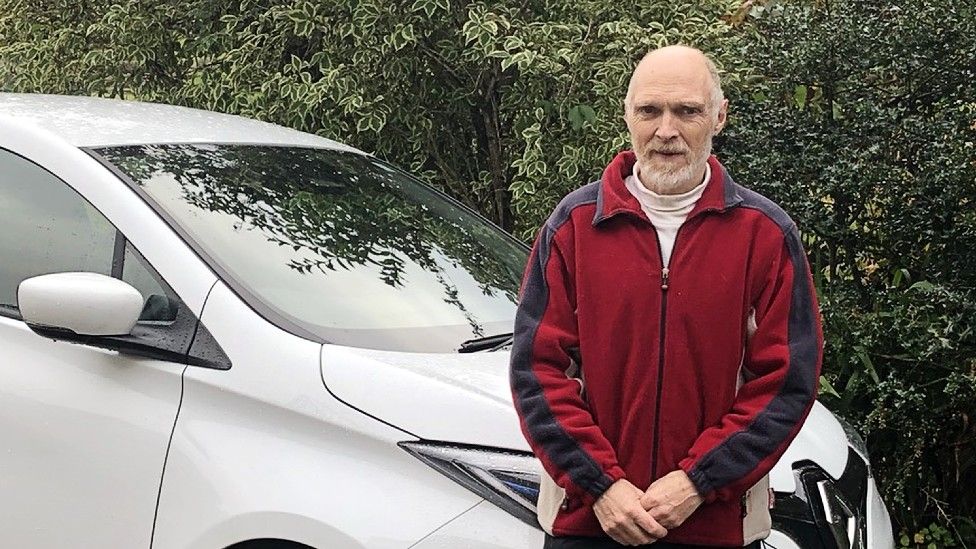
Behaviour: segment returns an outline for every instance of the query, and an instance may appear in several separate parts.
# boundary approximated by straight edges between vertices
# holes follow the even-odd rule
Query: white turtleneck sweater
[[[710,167],[707,163],[702,183],[686,193],[671,195],[662,195],[649,190],[639,181],[639,165],[635,163],[633,173],[626,178],[625,183],[626,187],[638,200],[642,209],[654,226],[658,235],[664,267],[669,264],[677,232],[702,195],[711,175]]]

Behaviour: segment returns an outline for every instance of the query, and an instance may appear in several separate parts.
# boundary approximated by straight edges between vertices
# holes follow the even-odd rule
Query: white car
[[[244,118],[171,106],[78,97],[0,94],[0,502],[0,546],[34,548],[492,548],[540,548],[543,536],[533,518],[540,470],[520,432],[509,391],[507,341],[527,250],[521,243],[445,196],[372,156],[324,138]],[[819,403],[770,478],[776,497],[770,548],[893,548],[890,519],[870,473],[862,442]]]

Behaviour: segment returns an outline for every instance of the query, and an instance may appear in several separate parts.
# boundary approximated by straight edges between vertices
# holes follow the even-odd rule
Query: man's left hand
[[[641,498],[641,504],[652,516],[657,521],[668,530],[679,527],[704,501],[685,472],[679,469],[668,474],[652,483]]]

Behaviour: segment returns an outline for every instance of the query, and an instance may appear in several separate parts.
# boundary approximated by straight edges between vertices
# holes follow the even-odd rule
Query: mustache
[[[678,146],[656,145],[648,145],[645,149],[645,154],[657,153],[672,154],[680,153],[681,154],[687,154],[690,150],[686,147]]]
[[[674,154],[688,154],[688,149],[681,147],[648,147],[647,152],[651,153]]]

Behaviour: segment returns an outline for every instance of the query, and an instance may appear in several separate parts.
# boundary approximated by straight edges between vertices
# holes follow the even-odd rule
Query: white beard
[[[659,194],[673,194],[691,179],[703,172],[712,148],[712,139],[710,135],[699,152],[685,166],[678,168],[655,169],[648,159],[650,151],[646,151],[642,154],[638,154],[639,170],[641,183],[649,189]],[[650,144],[646,149],[651,149]],[[692,187],[697,186],[697,182]],[[682,189],[686,191],[691,189]]]

